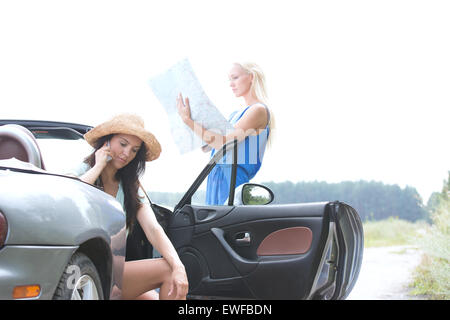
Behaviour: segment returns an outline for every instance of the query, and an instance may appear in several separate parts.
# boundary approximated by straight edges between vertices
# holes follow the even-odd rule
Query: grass
[[[442,300],[450,300],[450,200],[440,206],[432,216],[432,226],[422,222],[411,222],[392,217],[384,220],[376,221],[368,221],[363,224],[365,240],[364,238],[365,248],[371,247],[392,246],[409,245],[414,246],[423,252],[422,260],[418,267],[414,271],[409,294],[417,297],[421,299]],[[399,254],[406,251],[399,250]]]
[[[415,223],[393,217],[387,219],[378,221],[368,221],[363,224],[364,234],[364,244],[366,248],[369,247],[396,246],[401,245],[416,245],[423,236],[422,231],[425,224],[418,222]]]
[[[432,215],[433,223],[426,234],[420,246],[424,253],[421,264],[416,269],[414,273],[411,293],[415,295],[424,296],[429,299],[450,300],[450,200],[448,199],[443,201]]]
[[[433,258],[424,253],[421,263],[416,269],[413,276],[413,280],[410,286],[411,291],[410,292],[411,295],[420,296],[426,299],[433,300],[446,300],[450,299],[449,282],[450,281],[449,277],[450,271],[448,266],[448,262]]]

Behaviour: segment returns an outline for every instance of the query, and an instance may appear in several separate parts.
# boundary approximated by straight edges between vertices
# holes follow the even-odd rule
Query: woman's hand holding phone
[[[112,156],[110,154],[107,156],[107,160],[105,161],[110,162],[108,161],[112,160]],[[110,151],[110,144],[109,139],[106,143],[108,144],[106,144],[109,149],[109,153]]]
[[[109,162],[112,158],[110,151],[110,147],[109,142],[108,140],[103,146],[95,152],[95,158],[96,164],[102,165],[102,167],[106,166],[107,162]]]

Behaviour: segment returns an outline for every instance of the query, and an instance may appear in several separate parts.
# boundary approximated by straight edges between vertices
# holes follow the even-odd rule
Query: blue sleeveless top
[[[261,166],[269,134],[269,130],[270,114],[267,107],[263,104],[257,103],[262,105],[266,108],[268,115],[268,123],[264,129],[257,135],[249,135],[242,141],[238,145],[238,150],[236,180],[236,187],[250,181],[256,174],[259,170]],[[206,204],[211,205],[223,205],[228,198],[231,179],[231,168],[233,161],[232,151],[222,158],[211,171],[208,177],[206,192]],[[252,105],[244,108],[231,114],[229,121],[232,125],[236,124]],[[211,151],[211,158],[216,153],[216,148]]]

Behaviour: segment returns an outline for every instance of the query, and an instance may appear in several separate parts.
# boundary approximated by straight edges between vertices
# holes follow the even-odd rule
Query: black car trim
[[[71,140],[75,140],[84,139],[83,134],[76,130],[68,127],[27,127],[33,134],[37,139],[54,139]]]
[[[56,128],[68,128],[76,131],[80,134],[83,135],[93,128],[92,126],[74,123],[64,122],[53,121],[33,120],[28,120],[6,119],[0,119],[0,125],[12,124],[16,124],[25,127],[31,131],[30,127],[31,128],[38,128],[42,129],[47,128],[47,129]]]
[[[235,188],[236,183],[237,165],[237,139],[233,140],[233,160],[231,177],[230,186],[229,192],[228,203],[229,206],[233,206],[234,202]]]

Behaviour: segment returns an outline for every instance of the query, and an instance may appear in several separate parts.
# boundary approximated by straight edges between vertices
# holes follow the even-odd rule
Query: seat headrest
[[[43,164],[38,144],[32,133],[29,130],[22,126],[14,124],[8,124],[6,125],[0,126],[0,159],[4,159],[15,158],[22,161],[28,162],[43,170]]]

